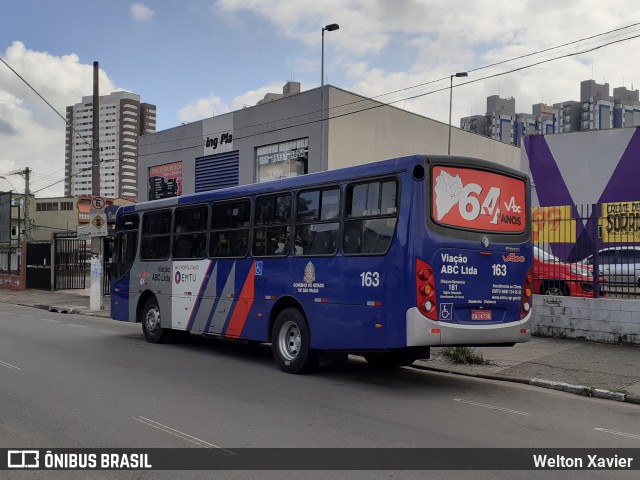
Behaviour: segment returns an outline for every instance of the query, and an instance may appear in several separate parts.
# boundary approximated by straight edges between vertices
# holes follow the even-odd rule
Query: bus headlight
[[[425,310],[428,312],[430,312],[432,310],[433,306],[431,301],[429,300],[427,300],[424,305]]]

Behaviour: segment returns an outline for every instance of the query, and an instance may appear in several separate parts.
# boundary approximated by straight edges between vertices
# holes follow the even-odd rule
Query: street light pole
[[[456,77],[460,78],[461,77],[467,77],[469,73],[465,72],[459,72],[450,76],[450,105],[449,116],[448,139],[448,153],[450,156],[451,150],[451,131],[452,125],[451,127],[452,119],[452,98],[453,78]]]
[[[340,28],[338,24],[334,23],[333,24],[329,24],[322,28],[321,68],[321,134],[320,153],[321,169],[324,169],[328,167],[325,163],[324,154],[324,112],[325,108],[324,91],[324,31],[334,31]]]

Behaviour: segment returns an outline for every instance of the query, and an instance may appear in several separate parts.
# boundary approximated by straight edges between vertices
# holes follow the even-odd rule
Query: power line
[[[550,58],[537,62],[505,71],[475,79],[456,85],[455,88],[469,84],[519,71],[553,61],[594,51],[623,41],[630,40],[640,37],[640,34],[622,39],[614,40],[605,44],[593,47],[576,52],[564,54],[556,57]],[[387,106],[403,101],[410,100],[426,96],[443,91],[449,90],[450,86],[444,87],[389,102],[379,102],[374,105],[349,112],[331,116],[331,115],[325,120],[331,120]],[[233,138],[243,139],[296,127],[317,123],[322,120],[313,120],[305,122],[294,124],[246,135]],[[140,157],[187,150],[194,147],[185,147],[161,151],[157,151],[143,155],[139,154]],[[158,142],[159,143],[172,143],[172,141]],[[346,107],[351,104],[345,104]]]
[[[81,135],[71,123],[67,121],[65,117],[60,114],[40,93],[32,86],[14,69],[0,56],[0,61],[4,64],[19,78],[41,99],[70,127],[93,149],[93,145],[85,137]]]
[[[358,113],[404,101],[411,100],[447,90],[452,87],[448,86],[387,102],[381,102],[375,105],[337,115],[331,116],[331,111],[335,111],[366,102],[378,101],[374,99],[418,88],[448,80],[449,76],[381,94],[375,97],[361,99],[345,104],[332,107],[327,110],[328,115],[327,120],[338,118],[349,115]],[[640,22],[629,25],[552,47],[473,69],[467,71],[476,72],[555,50],[584,41],[621,31],[640,25]],[[556,60],[590,52],[613,44],[637,38],[640,34],[613,41],[581,51],[565,54],[506,71],[472,80],[456,85],[456,88],[468,84],[518,71]],[[3,59],[0,56],[0,60],[32,90],[92,148],[92,144],[81,134],[39,93]],[[323,109],[298,115],[247,126],[236,129],[236,132],[252,128],[256,128],[272,123],[291,121],[301,117],[312,116],[322,113]],[[239,137],[241,139],[263,134],[316,123],[323,121],[322,118],[289,125]],[[34,194],[58,184],[92,168],[88,167],[79,170],[53,183],[32,192]],[[139,156],[144,156],[186,150],[194,147],[183,147]],[[101,164],[114,161],[114,159],[100,160]],[[173,139],[162,142],[157,142],[156,145],[163,143],[172,143]],[[182,139],[199,138],[199,135]],[[208,134],[216,134],[222,132],[211,132]]]
[[[467,71],[475,72],[492,68],[543,53],[545,53],[584,41],[589,40],[640,25],[639,22],[569,42],[556,46],[522,55]],[[571,52],[521,67],[463,83],[454,86],[454,88],[467,84],[521,70],[563,58],[589,52],[612,44],[636,38],[635,35],[577,52]],[[341,110],[383,97],[449,80],[449,75],[438,79],[384,93],[377,96],[359,99],[342,105],[338,105],[327,109],[327,113],[330,117],[332,112]],[[320,116],[321,110],[316,110],[297,115],[250,125],[234,129],[234,134],[247,129],[257,128],[268,124],[289,121],[306,117]],[[439,89],[384,102],[384,104],[392,104],[414,99],[450,89],[449,84]],[[306,121],[267,131],[261,131],[260,134],[291,128],[301,125],[306,125],[319,122],[320,118],[314,121]],[[154,143],[158,146],[163,143],[174,143],[174,140],[166,140]],[[352,114],[372,109],[368,107],[361,110],[354,110]],[[183,137],[184,140],[199,138],[201,136]],[[208,132],[207,135],[216,135],[224,132]],[[244,135],[236,138],[247,138],[253,135]],[[174,151],[185,150],[192,147],[185,147]],[[153,153],[166,153],[172,150]],[[336,118],[335,116],[326,119]]]

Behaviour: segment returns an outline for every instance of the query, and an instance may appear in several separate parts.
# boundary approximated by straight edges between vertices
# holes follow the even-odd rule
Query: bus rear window
[[[431,213],[433,220],[442,225],[472,230],[508,233],[520,233],[526,229],[526,186],[524,180],[494,172],[449,166],[435,166],[432,170],[431,193]]]

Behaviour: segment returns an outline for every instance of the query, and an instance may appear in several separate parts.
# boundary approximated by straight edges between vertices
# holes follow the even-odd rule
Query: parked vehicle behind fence
[[[543,295],[552,295],[586,297],[594,297],[594,287],[593,268],[587,264],[577,263],[566,263],[554,255],[534,245],[534,292]],[[605,296],[608,289],[608,279],[601,275],[599,279],[600,297]]]
[[[618,247],[611,247],[600,249],[597,254],[598,256],[598,265],[600,273],[608,278],[611,285],[613,286],[640,287],[640,246],[622,246]],[[580,262],[593,268],[594,262],[594,255],[590,255]]]

